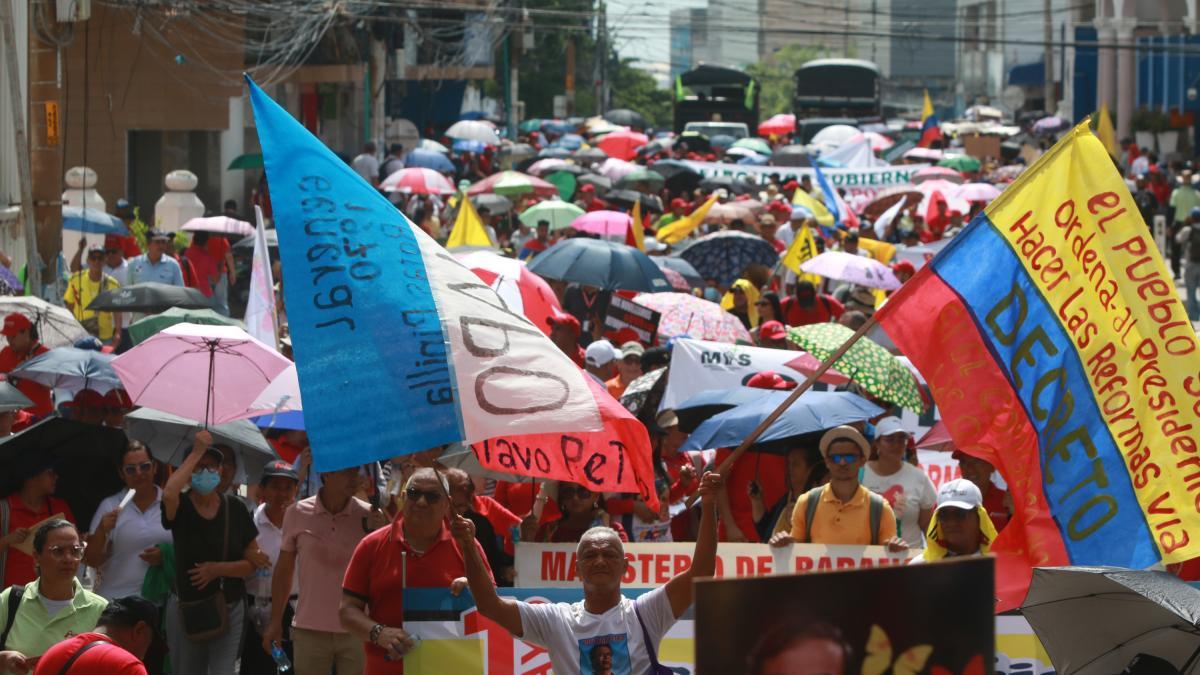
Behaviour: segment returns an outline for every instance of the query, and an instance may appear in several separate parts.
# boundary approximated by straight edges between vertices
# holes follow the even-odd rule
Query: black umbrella
[[[133,311],[151,314],[163,312],[173,307],[188,309],[212,308],[212,301],[196,289],[153,282],[146,282],[105,291],[97,295],[86,309],[93,311]]]
[[[638,148],[636,152],[638,156],[648,156],[667,151],[671,149],[673,145],[673,140],[669,138],[657,138]]]
[[[655,195],[650,195],[633,190],[624,189],[608,191],[604,196],[604,201],[630,209],[637,203],[641,203],[641,208],[644,212],[663,213],[663,206],[661,200]]]
[[[769,159],[769,164],[777,166],[781,166],[804,167],[811,166],[811,160],[807,148],[802,145],[790,145],[779,149],[774,152]]]
[[[588,162],[601,162],[609,157],[602,149],[594,147],[583,148],[574,152],[572,156],[578,160]]]
[[[607,290],[616,289],[650,292],[663,292],[672,290],[669,282],[660,270],[645,253],[625,244],[581,237],[562,240],[536,256],[528,266],[529,271],[546,278],[579,283]]]
[[[673,147],[683,147],[689,151],[702,152],[704,153],[712,151],[712,146],[708,137],[697,132],[684,132],[677,137],[674,143]]]
[[[615,109],[609,111],[603,115],[604,119],[616,125],[631,127],[640,131],[647,127],[647,122],[642,115],[632,110],[626,109]]]
[[[524,143],[518,144],[502,145],[496,154],[501,157],[510,157],[514,159],[522,159],[536,156],[538,151],[531,145]]]
[[[680,274],[691,287],[696,288],[703,288],[706,284],[705,280],[692,264],[682,258],[671,256],[651,256],[652,261],[661,268],[670,269]]]
[[[758,191],[759,186],[753,182],[728,176],[711,176],[700,181],[699,186],[702,189],[711,192],[720,189],[724,189],[733,194],[749,194]]]
[[[611,189],[613,185],[612,180],[605,176],[591,173],[579,175],[578,180],[579,185],[591,185],[597,190],[602,190],[606,191]]]
[[[68,503],[77,523],[85,527],[90,523],[99,503],[122,488],[123,484],[118,475],[119,466],[127,445],[126,435],[122,430],[79,422],[51,416],[16,434],[0,440],[0,476],[5,476],[4,494],[10,494],[20,488],[20,483],[34,471],[52,465],[58,474],[56,494]]]
[[[684,161],[676,160],[661,160],[651,165],[650,170],[665,176],[667,189],[675,193],[690,192],[700,185],[702,176]]]
[[[538,152],[537,158],[547,158],[566,159],[572,157],[572,152],[566,148],[556,147],[548,147]]]

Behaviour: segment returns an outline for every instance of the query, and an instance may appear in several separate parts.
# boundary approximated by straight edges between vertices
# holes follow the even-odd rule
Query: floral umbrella
[[[891,402],[918,413],[922,413],[925,407],[916,381],[911,371],[896,357],[869,338],[861,337],[844,355],[833,364],[836,369],[861,386],[873,396]],[[823,361],[840,348],[854,333],[850,328],[834,323],[818,323],[788,329],[788,339]]]
[[[773,246],[760,237],[733,230],[728,230],[707,235],[699,239],[680,252],[679,256],[689,262],[705,279],[714,278],[724,285],[732,284],[751,265],[761,265],[771,268],[779,262],[779,256]]]
[[[696,339],[734,344],[753,344],[752,337],[738,318],[721,308],[718,304],[687,293],[642,293],[634,297],[634,302],[661,314],[658,329],[660,343],[675,336],[686,335]]]
[[[630,412],[635,415],[639,415],[647,403],[652,391],[667,372],[668,368],[659,368],[643,375],[630,382],[621,397],[619,402]],[[661,397],[661,387],[658,395]]]

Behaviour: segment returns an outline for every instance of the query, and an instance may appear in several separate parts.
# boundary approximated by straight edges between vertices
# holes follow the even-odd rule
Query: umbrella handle
[[[838,360],[877,323],[875,317],[871,317],[814,371],[810,373],[804,382],[793,390],[790,395],[747,436],[739,446],[716,468],[716,474],[725,475],[731,467],[765,431],[772,424],[806,391]],[[690,509],[698,497],[696,493],[687,498],[686,507]]]

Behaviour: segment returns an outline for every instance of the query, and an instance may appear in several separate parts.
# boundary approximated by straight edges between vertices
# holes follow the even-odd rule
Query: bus
[[[880,72],[877,65],[869,61],[854,59],[835,58],[808,61],[794,72],[795,90],[793,106],[797,120],[813,117],[830,118],[879,119],[882,114],[880,80]]]
[[[756,129],[759,122],[759,86],[755,79],[741,70],[717,65],[703,64],[681,74],[675,79],[674,114],[674,132],[681,133],[689,122],[742,122],[752,131]]]

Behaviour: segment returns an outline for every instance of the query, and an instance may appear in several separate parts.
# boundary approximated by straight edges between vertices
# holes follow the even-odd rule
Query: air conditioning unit
[[[58,22],[75,22],[88,20],[91,15],[91,0],[56,0],[56,17]]]

